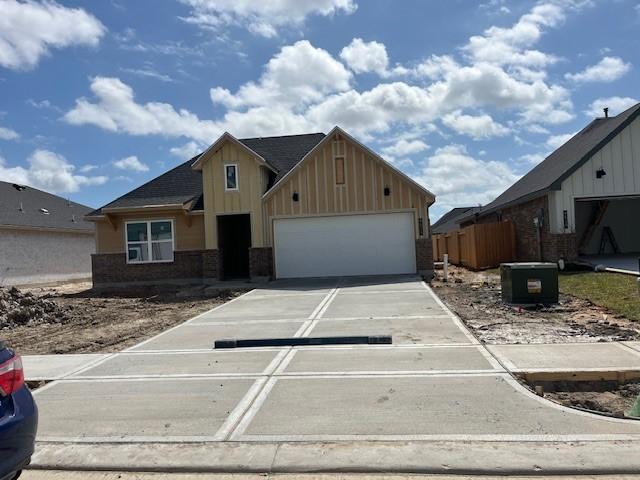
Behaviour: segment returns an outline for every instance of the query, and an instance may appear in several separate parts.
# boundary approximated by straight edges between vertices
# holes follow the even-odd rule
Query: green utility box
[[[549,304],[558,303],[558,266],[554,263],[504,263],[500,265],[502,296],[503,302],[513,304]]]

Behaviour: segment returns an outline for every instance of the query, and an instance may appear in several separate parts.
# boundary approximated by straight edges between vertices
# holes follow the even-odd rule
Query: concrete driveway
[[[67,445],[94,449],[99,446],[137,443],[149,445],[192,442],[211,451],[231,448],[245,471],[263,471],[261,467],[275,469],[275,455],[285,455],[286,449],[338,443],[344,450],[331,450],[332,469],[367,462],[380,470],[378,456],[362,454],[363,442],[383,442],[374,445],[397,445],[395,461],[401,463],[407,442],[462,442],[489,451],[483,454],[488,465],[499,443],[510,442],[526,459],[533,458],[534,445],[543,445],[538,463],[559,455],[558,461],[570,461],[563,448],[567,447],[576,456],[583,442],[593,453],[595,441],[600,447],[640,441],[640,423],[600,417],[564,408],[537,397],[519,385],[446,308],[426,284],[413,276],[285,281],[274,282],[205,313],[121,353],[109,356],[64,379],[50,384],[35,393],[40,410],[39,440],[43,452],[34,462],[47,467],[60,455],[73,458]],[[289,348],[258,348],[212,351],[215,339],[297,336],[376,335],[392,334],[393,346],[324,346]],[[318,459],[311,451],[287,459],[301,471],[312,469]],[[445,448],[435,462],[466,454],[466,449]],[[104,461],[104,456],[84,452],[75,463]],[[156,466],[168,462],[166,450],[156,460],[146,460]],[[116,462],[99,468],[125,468]],[[121,449],[122,463],[132,458]],[[415,462],[415,450],[407,450],[411,462]],[[584,454],[581,461],[592,461],[594,457]],[[308,442],[293,448],[291,442]],[[526,462],[535,471],[536,461]]]

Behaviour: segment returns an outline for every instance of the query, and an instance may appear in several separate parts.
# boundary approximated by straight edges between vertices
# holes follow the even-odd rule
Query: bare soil
[[[93,290],[90,283],[73,283],[59,286],[29,289],[0,289],[0,338],[22,354],[51,354],[113,352],[129,347],[166,329],[225,302],[244,292],[244,290],[217,289],[203,286],[181,287],[130,287],[123,289]]]
[[[616,382],[593,382],[544,382],[540,384],[544,390],[544,397],[566,406],[604,413],[618,417],[625,417],[632,407],[640,392],[640,381],[632,381],[620,384]]]
[[[640,327],[638,323],[616,314],[589,301],[561,293],[558,305],[525,308],[503,304],[501,298],[500,277],[495,271],[483,272],[472,272],[463,268],[450,266],[448,283],[443,281],[442,271],[438,271],[437,276],[431,283],[436,293],[464,322],[483,343],[494,344],[595,342],[640,340]]]

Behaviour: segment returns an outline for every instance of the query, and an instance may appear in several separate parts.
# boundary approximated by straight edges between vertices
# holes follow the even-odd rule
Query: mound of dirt
[[[60,324],[67,322],[70,318],[68,313],[69,307],[64,307],[59,305],[55,302],[41,296],[37,296],[30,292],[24,292],[14,287],[10,288],[0,288],[0,329],[12,328],[18,326],[30,326],[55,323]]]

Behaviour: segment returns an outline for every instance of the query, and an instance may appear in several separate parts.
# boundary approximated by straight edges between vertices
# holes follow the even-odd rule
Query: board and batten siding
[[[640,118],[637,118],[597,152],[583,165],[562,182],[561,190],[549,193],[550,225],[552,233],[575,233],[575,200],[582,198],[594,198],[610,196],[640,195]],[[600,179],[596,178],[596,171],[602,168],[607,173]],[[564,228],[563,210],[567,210],[568,228]]]
[[[209,158],[204,160],[202,168],[205,220],[205,243],[207,249],[218,249],[217,224],[217,216],[228,214],[251,214],[251,235],[252,247],[264,247],[264,231],[262,211],[262,196],[266,190],[268,179],[268,170],[259,164],[257,160],[247,151],[234,143],[227,141],[216,151],[209,154]],[[226,191],[224,165],[233,164],[238,165],[238,191]]]
[[[334,138],[325,142],[323,146],[314,151],[276,187],[273,193],[268,195],[264,202],[264,214],[266,218],[266,245],[272,245],[273,225],[273,218],[317,216],[409,211],[414,212],[416,238],[420,236],[418,222],[422,218],[424,236],[429,236],[428,204],[432,202],[431,198],[388,166],[355,143],[337,133]],[[336,184],[335,157],[344,157],[344,184]],[[383,195],[385,186],[390,188],[390,196]],[[298,193],[298,201],[293,200],[293,193]]]

